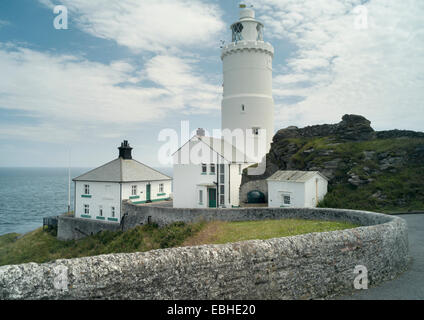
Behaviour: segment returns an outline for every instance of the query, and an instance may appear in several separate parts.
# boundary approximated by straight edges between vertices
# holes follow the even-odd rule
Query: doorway
[[[216,189],[211,189],[213,188],[209,189],[208,188],[209,202],[209,208],[216,208],[217,206]]]
[[[148,184],[146,186],[146,202],[151,202],[151,186],[152,185]]]

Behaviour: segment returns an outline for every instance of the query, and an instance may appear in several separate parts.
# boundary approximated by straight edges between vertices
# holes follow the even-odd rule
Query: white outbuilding
[[[75,217],[79,218],[120,223],[122,217],[121,206],[123,200],[131,200],[133,203],[138,204],[168,200],[171,196],[172,178],[133,159],[131,154],[132,150],[127,141],[124,141],[119,148],[119,157],[116,159],[102,166],[88,172],[74,179],[75,185],[75,196],[74,201]]]
[[[320,201],[324,199],[328,189],[328,179],[324,175],[317,171],[278,171],[267,179],[268,189],[268,207],[296,207],[300,208],[305,207],[316,207]]]

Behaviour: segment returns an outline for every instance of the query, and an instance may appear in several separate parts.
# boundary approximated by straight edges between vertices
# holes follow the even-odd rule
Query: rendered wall
[[[406,222],[400,218],[374,213],[344,210],[314,209],[241,209],[237,210],[215,210],[209,214],[209,219],[229,213],[229,219],[253,218],[257,219],[289,217],[344,220],[360,224],[364,226],[349,230],[304,235],[260,241],[250,241],[221,245],[210,245],[160,250],[130,254],[116,254],[69,260],[61,260],[46,264],[29,264],[0,267],[0,299],[281,299],[302,299],[325,298],[353,291],[354,269],[357,265],[367,266],[370,286],[393,278],[407,268],[409,262],[407,229]],[[187,212],[177,209],[176,213],[188,219]]]

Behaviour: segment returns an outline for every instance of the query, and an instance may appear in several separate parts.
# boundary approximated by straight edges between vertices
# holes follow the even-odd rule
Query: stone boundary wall
[[[209,245],[158,250],[142,253],[107,255],[69,260],[61,260],[45,264],[30,264],[0,267],[0,299],[177,299],[181,300],[198,299],[305,299],[328,298],[353,291],[354,268],[359,265],[367,267],[370,286],[392,279],[407,268],[409,262],[407,225],[405,221],[398,217],[369,212],[331,209],[268,209],[202,210],[197,213],[188,209],[173,210],[173,217],[169,208],[138,207],[129,205],[129,222],[132,210],[155,216],[154,221],[165,223],[177,220],[193,221],[197,219],[223,219],[231,221],[253,219],[302,218],[311,219],[341,220],[361,224],[358,228],[333,232],[317,233],[259,241],[249,241],[219,245]]]
[[[141,206],[135,205],[129,202],[123,202],[123,207],[124,217],[122,223],[122,227],[124,231],[128,230],[137,226],[149,223],[155,223],[160,226],[164,226],[176,222],[193,223],[203,221],[226,221],[230,222],[235,221],[270,220],[297,218],[301,219],[318,220],[347,221],[363,226],[378,224],[383,218],[389,216],[380,214],[372,213],[363,214],[363,211],[359,211],[340,209],[285,208],[270,208],[266,207],[258,208],[254,207],[246,208],[218,209],[184,208],[172,208],[152,206]]]
[[[96,220],[92,220],[77,218],[66,216],[59,216],[58,221],[58,231],[57,238],[60,240],[78,240],[84,238],[88,236],[93,235],[105,230],[113,231],[117,231],[121,230],[121,226],[116,223],[110,223]]]

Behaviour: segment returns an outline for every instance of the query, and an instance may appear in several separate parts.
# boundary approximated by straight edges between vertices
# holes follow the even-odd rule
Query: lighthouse
[[[274,54],[274,47],[269,43],[264,41],[263,34],[264,25],[255,18],[255,11],[240,4],[240,19],[231,25],[232,37],[232,42],[223,47],[221,57],[223,64],[223,80],[222,121],[221,125],[223,130],[228,129],[233,132],[240,128],[243,132],[247,143],[257,144],[264,134],[265,147],[261,150],[265,153],[269,151],[274,133],[274,101],[272,95],[272,65]]]

